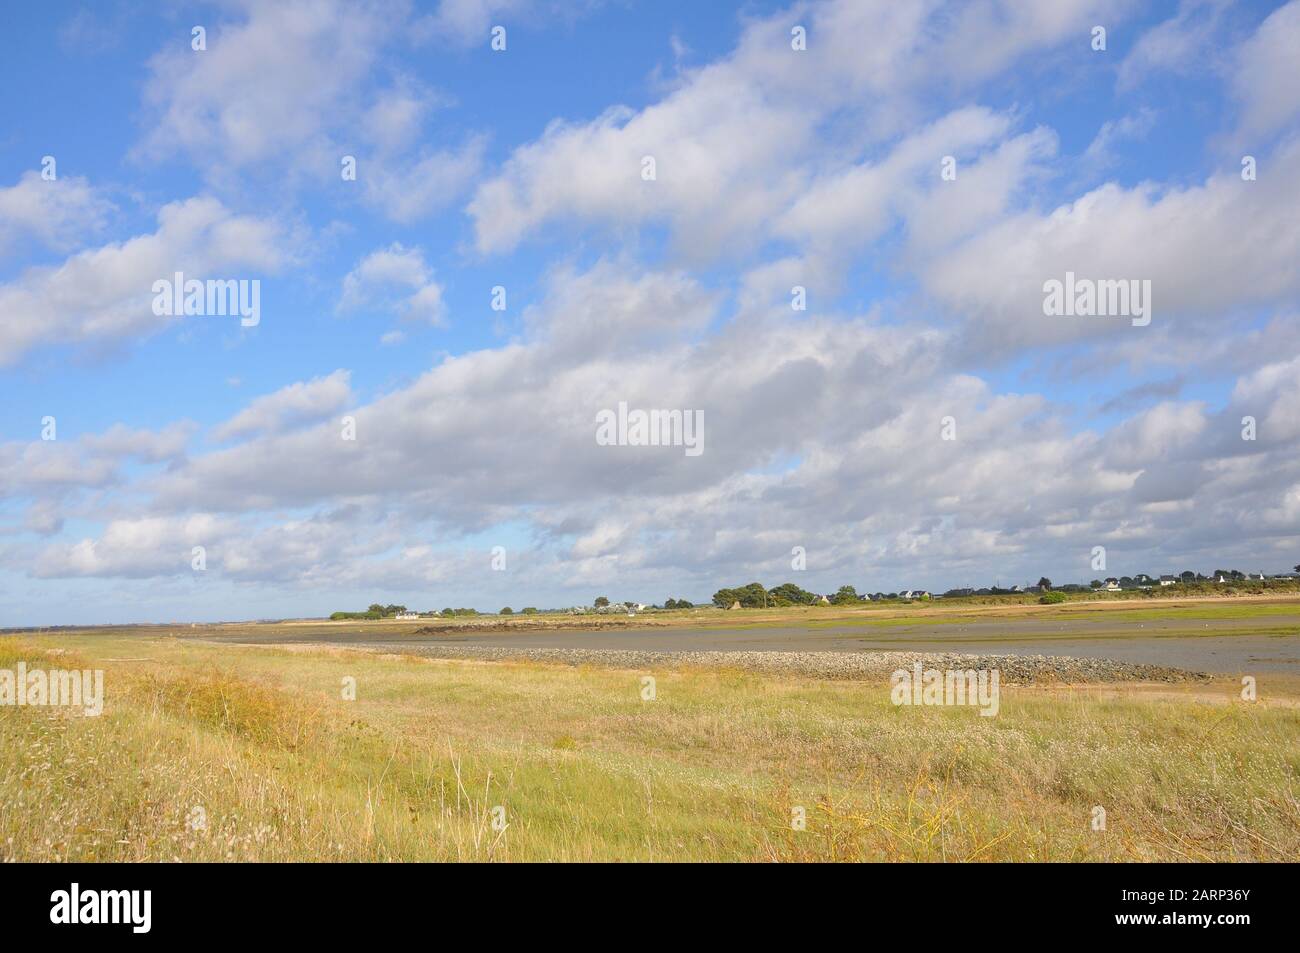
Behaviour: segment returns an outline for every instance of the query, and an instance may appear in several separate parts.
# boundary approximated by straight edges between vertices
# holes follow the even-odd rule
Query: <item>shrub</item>
[[[1050,591],[1041,595],[1038,601],[1041,604],[1059,604],[1067,601],[1065,594],[1060,592]]]

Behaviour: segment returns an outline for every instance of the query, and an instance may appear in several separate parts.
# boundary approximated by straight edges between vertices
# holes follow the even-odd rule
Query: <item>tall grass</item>
[[[894,708],[883,685],[700,670],[656,671],[657,698],[643,702],[638,671],[384,657],[354,651],[268,649],[98,636],[62,640],[88,665],[107,668],[105,713],[97,719],[57,709],[0,708],[0,857],[21,860],[1157,860],[1284,860],[1300,854],[1300,714],[1294,705],[1234,702],[1226,686],[1217,697],[1004,688],[1000,716],[986,719],[971,709]],[[0,638],[0,666],[22,658],[71,667],[52,638],[26,645]],[[356,678],[356,701],[339,697],[342,677]],[[1106,830],[1093,830],[1092,811],[1106,809]],[[806,828],[792,828],[793,809],[804,808]]]

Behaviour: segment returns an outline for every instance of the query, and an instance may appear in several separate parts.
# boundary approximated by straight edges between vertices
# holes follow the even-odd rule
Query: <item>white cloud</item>
[[[193,546],[208,546],[230,533],[230,523],[206,514],[196,514],[180,517],[146,517],[110,520],[99,538],[84,538],[74,543],[52,543],[42,549],[33,567],[35,577],[106,576],[129,578],[146,578],[192,572]]]
[[[464,194],[478,175],[482,164],[485,142],[482,137],[473,137],[458,149],[446,149],[423,153],[418,157],[409,157],[386,153],[362,161],[358,174],[363,186],[365,201],[382,212],[389,220],[404,224],[415,222],[449,205]]]
[[[1155,111],[1147,107],[1142,107],[1135,112],[1116,120],[1105,121],[1083,155],[1083,161],[1095,169],[1104,169],[1114,164],[1116,160],[1113,150],[1116,144],[1126,140],[1139,140],[1145,138],[1154,124],[1156,117]]]
[[[152,58],[145,95],[158,120],[141,146],[146,155],[161,156],[182,152],[215,178],[256,165],[281,177],[307,170],[317,177],[336,175],[342,151],[333,134],[361,111],[358,93],[383,43],[398,26],[402,4],[382,3],[349,4],[322,0],[292,0],[277,4],[238,3],[247,20],[209,25],[206,51],[193,51],[184,35]]]
[[[1118,88],[1127,91],[1135,88],[1152,73],[1162,71],[1186,74],[1197,71],[1206,72],[1219,58],[1225,34],[1224,14],[1231,5],[1231,0],[1181,0],[1175,15],[1142,34],[1120,65],[1117,78]]]
[[[533,0],[440,0],[428,23],[423,28],[458,44],[467,46],[476,43],[488,44],[490,28],[504,18],[528,11],[535,5]]]
[[[83,437],[82,442],[94,452],[115,458],[133,457],[148,464],[178,459],[184,456],[186,447],[195,427],[189,421],[169,425],[157,431],[131,428],[119,423],[114,425],[102,434],[90,434]]]
[[[275,221],[234,214],[214,198],[200,197],[168,204],[159,211],[157,231],[77,253],[56,267],[29,267],[13,281],[0,285],[0,366],[12,363],[32,348],[42,345],[116,343],[153,334],[177,319],[153,314],[153,283],[182,271],[188,278],[240,278],[277,269],[293,256],[292,237]]]
[[[441,286],[434,280],[419,248],[407,248],[396,242],[386,248],[376,250],[368,255],[344,278],[338,311],[347,312],[370,308],[394,311],[404,318],[442,327],[446,318]]]
[[[162,51],[151,60],[146,94],[155,122],[137,152],[154,160],[178,154],[188,157],[213,184],[233,190],[251,180],[274,181],[279,188],[305,180],[320,184],[339,182],[342,157],[353,156],[363,201],[393,221],[410,224],[459,200],[479,172],[484,148],[484,137],[470,134],[456,147],[438,147],[422,140],[432,112],[451,103],[443,93],[401,72],[386,86],[378,66],[386,49],[400,39],[417,39],[422,27],[409,21],[410,5],[400,0],[347,3],[336,0],[292,0],[271,5],[242,2],[236,5],[245,19],[211,26],[205,51],[197,52],[184,45]]]
[[[617,106],[586,123],[553,122],[539,140],[517,148],[497,176],[480,185],[468,207],[480,252],[508,252],[528,235],[553,221],[581,222],[620,230],[665,223],[681,253],[700,259],[752,248],[766,236],[767,226],[801,197],[810,165],[824,166],[823,178],[851,167],[858,146],[891,139],[918,124],[917,91],[946,81],[963,85],[998,72],[1030,49],[1054,46],[1076,31],[1082,36],[1100,10],[1118,19],[1122,4],[1099,2],[1024,3],[996,0],[974,3],[956,13],[939,4],[836,0],[806,8],[809,51],[790,50],[790,13],[748,22],[735,51],[724,59],[686,74],[665,98],[639,111]],[[644,156],[656,159],[656,181],[642,181]]]
[[[455,605],[486,589],[487,556],[468,552],[467,535],[523,519],[538,542],[525,556],[512,550],[514,564],[528,569],[510,582],[514,594],[613,584],[637,597],[704,596],[721,584],[786,576],[791,545],[808,547],[813,589],[842,584],[888,589],[946,579],[981,582],[1043,571],[1086,580],[1091,546],[1106,545],[1115,564],[1156,571],[1171,558],[1227,559],[1300,537],[1300,508],[1287,503],[1300,483],[1300,433],[1270,433],[1254,446],[1239,440],[1238,404],[1283,410],[1294,399],[1294,358],[1244,380],[1232,407],[1213,413],[1201,403],[1166,401],[1106,433],[1072,432],[1041,396],[996,394],[976,376],[946,371],[942,339],[919,329],[874,327],[865,322],[738,322],[714,340],[690,344],[687,330],[632,353],[588,354],[555,350],[549,325],[566,320],[564,298],[555,297],[550,316],[534,315],[534,339],[445,361],[413,383],[356,409],[357,442],[342,441],[333,423],[265,434],[235,447],[195,456],[135,488],[152,495],[145,515],[119,514],[96,537],[46,544],[28,558],[38,576],[147,577],[186,574],[191,545],[208,546],[209,572],[229,579],[326,589],[341,585],[438,586]],[[598,447],[592,438],[594,411],[621,398],[636,406],[704,408],[708,451],[697,459],[647,448]],[[673,279],[618,274],[605,267],[608,285]],[[939,439],[944,414],[957,418],[957,440]],[[430,547],[430,538],[460,542],[460,554]]]
[[[1026,124],[1019,108],[976,106],[975,86],[1036,53],[1085,42],[1092,23],[1121,23],[1122,3],[844,0],[746,20],[734,52],[715,63],[679,73],[656,103],[554,124],[513,152],[467,206],[479,252],[506,252],[558,222],[597,227],[625,242],[613,251],[580,239],[542,267],[543,300],[522,306],[507,344],[453,356],[361,403],[345,368],[253,398],[209,432],[225,445],[189,452],[190,425],[141,431],[122,425],[66,442],[0,444],[0,489],[9,497],[0,564],[33,576],[156,579],[188,576],[191,545],[205,545],[215,579],[321,591],[406,585],[457,605],[493,590],[483,540],[511,539],[512,591],[539,600],[598,584],[634,598],[705,597],[718,585],[787,576],[791,545],[807,546],[814,589],[851,582],[864,590],[1047,573],[1087,579],[1090,547],[1107,544],[1115,563],[1149,571],[1172,559],[1280,553],[1300,542],[1300,431],[1296,320],[1285,309],[1299,294],[1295,139],[1259,146],[1260,181],[1243,183],[1232,164],[1197,184],[1104,185],[1063,204],[1038,190],[1059,165],[1055,131]],[[404,6],[301,3],[234,6],[237,23],[212,25],[206,55],[179,49],[154,60],[149,88],[158,123],[146,143],[153,154],[186,154],[213,179],[239,182],[255,170],[337,176],[339,152],[358,154],[357,201],[405,224],[435,213],[475,185],[486,139],[457,130],[457,146],[424,138],[443,95],[376,58],[410,24]],[[58,268],[29,269],[0,290],[0,362],[45,343],[122,341],[165,325],[148,310],[151,280],[181,270],[274,268],[295,256],[280,226],[203,197],[166,207],[156,232],[75,255]],[[1049,394],[999,392],[980,369],[1024,350],[1114,333],[1135,378],[1101,415],[1142,408],[1111,429],[1088,430]],[[447,320],[442,288],[423,250],[407,240],[367,253],[341,281],[339,311],[381,310],[436,324]],[[1295,118],[1285,51],[1294,4],[1275,13],[1231,56],[1244,129],[1269,137]],[[1042,282],[1064,274],[1153,280],[1154,327],[1055,321],[1042,316]],[[694,459],[673,448],[600,447],[594,440],[595,414],[618,405],[704,411],[706,453]],[[0,194],[0,221],[54,243],[77,239],[76,221],[94,224],[93,193],[73,179],[58,212],[27,178]],[[1211,39],[1190,13],[1220,8],[1192,3],[1137,43],[1120,79],[1194,66]],[[490,22],[539,15],[533,4],[444,2],[428,22],[454,43],[484,43]],[[1103,123],[1084,161],[1104,169],[1120,139],[1144,135],[1152,116],[1141,108]],[[1176,399],[1201,368],[1236,386],[1227,402]],[[641,227],[664,226],[669,252],[656,268],[644,265]],[[793,19],[809,26],[807,54],[788,49]],[[849,278],[869,286],[859,307],[836,296]],[[1145,368],[1177,366],[1175,384],[1151,385]],[[791,285],[809,287],[810,311],[790,312]],[[1258,417],[1260,440],[1240,440],[1241,415]],[[356,441],[340,439],[339,413],[356,416]],[[958,158],[957,181],[940,180],[940,157]],[[641,156],[656,157],[658,181],[641,181]],[[956,416],[957,440],[939,439],[943,416]],[[737,261],[739,274],[684,265]],[[874,275],[896,269],[880,292]]]
[[[102,229],[112,205],[92,188],[86,179],[72,175],[45,181],[37,171],[27,171],[15,185],[0,189],[0,251],[5,250],[19,239],[31,238],[57,250],[66,250],[84,243],[87,236]]]
[[[1237,48],[1231,87],[1243,108],[1238,140],[1266,138],[1300,118],[1300,0],[1292,0],[1267,16],[1255,34]]]
[[[212,431],[213,440],[222,441],[258,434],[282,432],[293,427],[316,422],[341,410],[353,400],[349,371],[340,369],[327,376],[315,378],[306,382],[296,382],[272,393],[255,399],[236,415]]]
[[[1300,273],[1293,265],[1300,257],[1300,232],[1290,225],[1300,201],[1300,184],[1293,175],[1268,175],[1247,183],[1234,171],[1209,177],[1203,185],[1162,189],[1150,182],[1129,190],[1110,183],[1048,213],[1030,211],[1008,217],[929,263],[923,271],[924,287],[993,352],[1107,335],[1124,335],[1124,340],[1176,326],[1185,334],[1231,318],[1247,308],[1288,305],[1300,291]],[[1048,317],[1043,315],[1044,281],[1064,280],[1067,270],[1085,279],[1150,279],[1155,312],[1150,328],[1132,328],[1124,318]],[[1300,160],[1300,140],[1291,140],[1265,161],[1286,169]]]

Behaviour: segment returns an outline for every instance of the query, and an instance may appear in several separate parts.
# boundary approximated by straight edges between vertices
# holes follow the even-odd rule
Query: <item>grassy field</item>
[[[100,718],[41,708],[0,708],[0,856],[15,860],[1285,860],[1300,855],[1300,691],[1284,680],[1261,681],[1259,702],[1241,702],[1237,683],[1090,689],[1003,687],[1000,715],[982,718],[974,708],[894,707],[886,686],[695,669],[642,671],[382,656],[346,648],[219,646],[178,638],[96,634],[0,638],[0,665],[105,668],[107,704]],[[655,677],[655,700],[642,700],[642,678]],[[1107,812],[1104,832],[1090,823],[1098,805]],[[355,679],[356,699],[341,698],[345,678]],[[798,807],[806,812],[806,830],[791,828]]]

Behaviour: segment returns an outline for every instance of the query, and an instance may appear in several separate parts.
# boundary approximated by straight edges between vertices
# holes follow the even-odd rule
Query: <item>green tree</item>
[[[1039,587],[1044,590],[1049,590],[1053,587],[1050,579],[1044,576],[1038,582]]]
[[[768,594],[770,598],[770,604],[779,606],[784,605],[811,605],[818,600],[818,595],[806,590],[793,583],[787,582],[770,590]]]
[[[728,608],[733,604],[738,602],[743,608],[760,608],[771,604],[768,594],[761,583],[755,582],[742,587],[721,589],[714,594],[712,602],[723,608]]]
[[[512,615],[513,613],[512,608],[507,606],[501,609],[499,613],[501,615]]]
[[[855,588],[849,584],[841,587],[831,598],[832,603],[838,605],[852,604],[861,601],[860,597]]]
[[[609,606],[610,602],[606,596],[598,596],[594,603],[594,607],[601,608]]]

